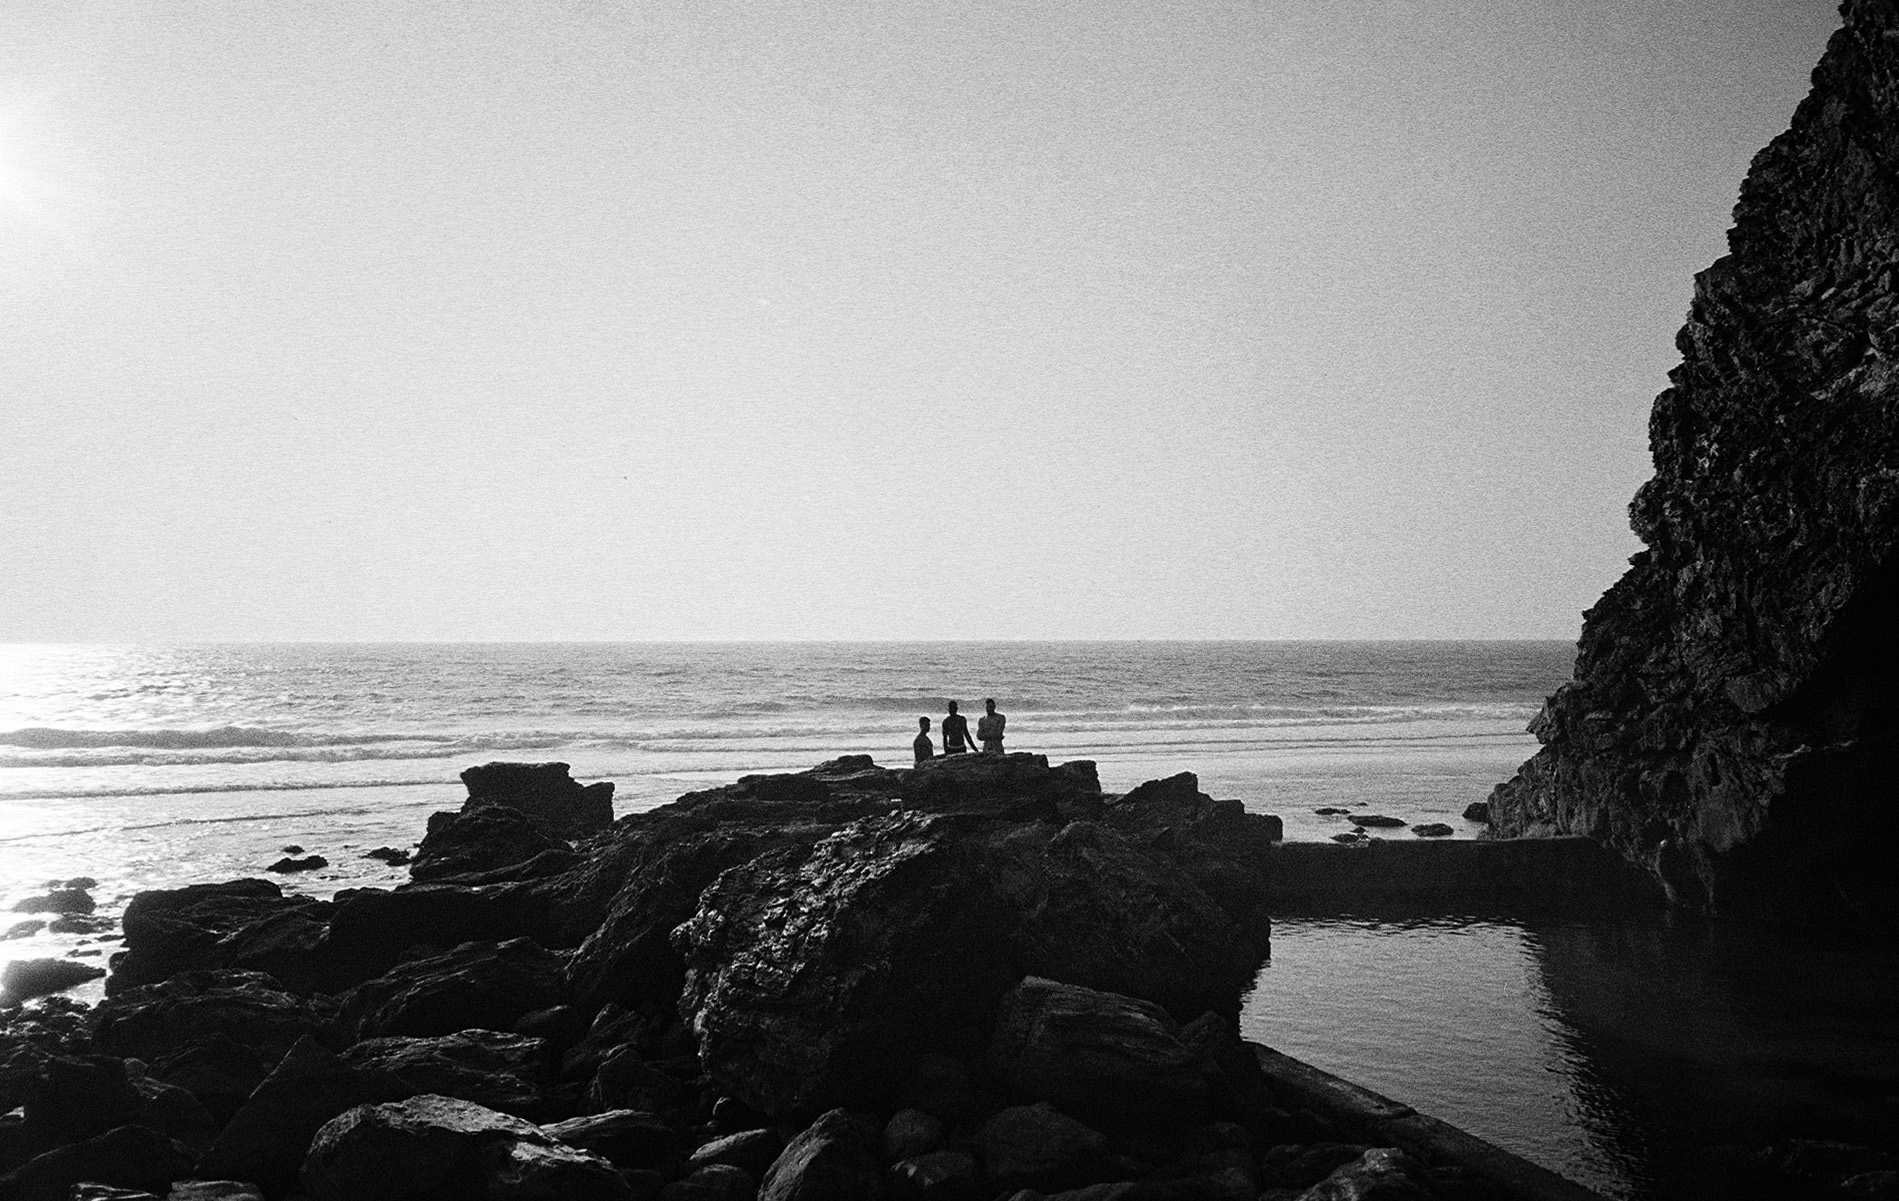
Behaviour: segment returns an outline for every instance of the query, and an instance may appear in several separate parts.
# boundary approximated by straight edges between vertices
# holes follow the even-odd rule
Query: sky
[[[1625,506],[1647,474],[1646,414],[1671,365],[1694,274],[1719,256],[1748,160],[1787,124],[1838,14],[1814,0],[1311,0],[628,3],[164,3],[7,0],[0,56],[0,641],[717,639],[1566,638],[1636,549]]]

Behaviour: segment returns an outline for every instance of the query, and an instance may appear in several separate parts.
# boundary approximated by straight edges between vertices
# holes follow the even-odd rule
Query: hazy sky
[[[1634,549],[1625,504],[1647,474],[1646,412],[1670,365],[1693,274],[1718,256],[1748,159],[1786,124],[1838,16],[1813,0],[1203,0],[1191,3],[882,2],[674,4],[4,2],[0,53],[0,640],[563,638],[1570,637]]]

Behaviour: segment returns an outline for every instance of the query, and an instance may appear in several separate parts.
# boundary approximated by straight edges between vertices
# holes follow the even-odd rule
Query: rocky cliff
[[[1789,128],[1754,159],[1736,207],[1728,254],[1698,276],[1688,319],[1677,340],[1683,359],[1652,408],[1650,438],[1655,474],[1631,502],[1631,525],[1647,547],[1586,616],[1573,677],[1531,725],[1544,747],[1491,797],[1491,825],[1497,836],[1588,833],[1650,870],[1676,901],[1716,911],[1826,920],[1857,916],[1899,929],[1899,860],[1889,828],[1899,778],[1899,322],[1899,2],[1850,0]]]

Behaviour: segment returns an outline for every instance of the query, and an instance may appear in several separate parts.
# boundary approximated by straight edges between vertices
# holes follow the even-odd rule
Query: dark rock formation
[[[61,914],[89,914],[95,910],[95,902],[86,890],[81,888],[57,888],[47,893],[22,899],[12,907],[15,912],[51,912]]]
[[[703,893],[698,912],[674,936],[690,965],[680,1007],[688,1014],[708,1073],[738,1097],[773,1115],[890,1098],[925,1051],[972,1057],[986,1049],[997,1002],[1022,973],[1032,973],[1147,999],[1188,1012],[1234,1006],[1265,955],[1266,910],[1239,916],[1221,907],[1159,852],[1142,850],[1100,822],[996,822],[967,816],[906,813],[854,822],[804,853],[779,851],[724,873]]]
[[[236,968],[267,973],[286,985],[303,990],[313,984],[314,954],[323,940],[331,905],[306,897],[286,897],[276,883],[253,879],[141,892],[129,903],[122,919],[126,950],[113,959],[107,994],[160,981],[178,973],[198,969]]]
[[[110,994],[95,1010],[93,1020],[95,1045],[103,1052],[152,1061],[194,1044],[222,1038],[249,1047],[273,1062],[302,1037],[321,1034],[328,1024],[325,1015],[308,1001],[282,990],[274,978],[253,972],[226,970],[182,973],[163,982]]]
[[[290,874],[320,869],[329,866],[329,861],[323,856],[315,854],[303,857],[283,857],[270,864],[265,870],[280,874]]]
[[[1110,1143],[1104,1135],[1045,1103],[1002,1109],[982,1125],[976,1138],[981,1157],[991,1177],[1004,1186],[1056,1190],[1104,1180]]]
[[[602,1156],[620,1168],[661,1170],[684,1160],[686,1145],[684,1137],[674,1125],[651,1113],[622,1109],[577,1117],[544,1125],[545,1132],[569,1145]]]
[[[465,1102],[438,1096],[421,1096],[406,1101],[357,1107],[326,1124],[313,1139],[300,1179],[311,1201],[413,1201],[441,1197],[558,1197],[575,1201],[628,1201],[631,1193],[607,1161],[567,1145],[527,1122]]]
[[[228,1122],[198,1167],[204,1174],[255,1181],[274,1197],[292,1189],[314,1135],[329,1121],[354,1107],[400,1099],[408,1093],[401,1081],[390,1074],[351,1067],[313,1039],[302,1039],[287,1053]]]
[[[1870,919],[1890,930],[1899,914],[1899,877],[1890,840],[1865,834],[1864,817],[1887,811],[1899,729],[1899,383],[1899,7],[1887,0],[1847,0],[1844,27],[1833,36],[1789,128],[1754,159],[1735,210],[1727,255],[1696,277],[1689,317],[1676,342],[1684,358],[1655,402],[1648,427],[1655,474],[1631,502],[1631,527],[1648,547],[1586,616],[1574,674],[1531,725],[1544,748],[1490,798],[1490,823],[1497,836],[1588,833],[1644,867],[1679,901],[1717,911],[1806,920]]]
[[[189,1148],[148,1127],[126,1124],[85,1140],[46,1151],[0,1178],[0,1196],[10,1201],[66,1201],[73,1186],[87,1181],[163,1195],[168,1193],[172,1181],[186,1177],[196,1157]]]
[[[403,963],[352,991],[344,1001],[341,1021],[358,1039],[402,1035],[417,1037],[445,1035],[472,1028],[507,1032],[525,1014],[557,1004],[563,999],[561,961],[556,955],[527,938],[498,943],[470,941],[442,955]]]
[[[491,804],[458,813],[441,812],[430,815],[426,834],[410,862],[410,877],[417,882],[444,880],[502,869],[523,863],[545,852],[565,849],[563,844],[513,806]]]
[[[40,958],[10,961],[0,975],[0,1004],[12,1004],[24,999],[62,991],[104,976],[105,969],[67,959]]]
[[[1272,1115],[1223,1072],[1238,1044],[1229,1019],[1266,952],[1272,824],[1200,793],[1191,775],[1104,797],[1092,766],[1017,755],[978,757],[919,776],[849,756],[804,772],[754,776],[627,818],[571,847],[496,794],[436,820],[419,872],[444,878],[308,900],[259,879],[140,894],[125,913],[126,949],[89,1023],[56,997],[1,1019],[0,1171],[12,1170],[28,1194],[93,1162],[93,1141],[163,1160],[170,1177],[127,1178],[126,1188],[157,1188],[183,1180],[253,1182],[265,1197],[574,1196],[709,1201],[846,1196],[985,1201],[1005,1187],[978,1152],[985,1136],[1009,1182],[1173,1171],[1156,1196],[1185,1196],[1219,1178],[1195,1125],[1211,1114]],[[1108,1155],[1100,1134],[1045,1102],[984,1128],[1009,1101],[1054,1098],[1110,1131],[1138,1128],[1139,1153]],[[1126,1082],[1118,1109],[1101,1096]]]
[[[1430,838],[1447,837],[1452,835],[1455,831],[1446,823],[1419,823],[1411,826],[1411,831],[1417,836]]]
[[[531,1120],[545,1116],[544,1087],[547,1068],[544,1045],[537,1039],[479,1029],[466,1029],[453,1034],[430,1038],[389,1037],[365,1039],[354,1044],[340,1057],[343,1065],[366,1073],[387,1075],[400,1083],[404,1095],[439,1094]]]
[[[613,824],[612,797],[615,785],[607,781],[583,786],[570,777],[568,763],[533,763],[493,762],[464,770],[460,777],[469,792],[462,811],[469,814],[489,805],[503,805],[518,811],[550,838],[569,840],[582,839],[606,829]]]
[[[1067,1113],[1098,1124],[1129,1125],[1203,1124],[1208,1118],[1209,1083],[1199,1057],[1182,1042],[1178,1026],[1160,1006],[1122,996],[1031,977],[1014,987],[1001,1003],[989,1056],[990,1073],[1020,1094],[1054,1103]]]
[[[759,1201],[817,1201],[821,1198],[868,1199],[876,1197],[880,1173],[872,1151],[877,1135],[846,1111],[838,1108],[822,1115],[791,1142],[766,1171],[759,1190]]]

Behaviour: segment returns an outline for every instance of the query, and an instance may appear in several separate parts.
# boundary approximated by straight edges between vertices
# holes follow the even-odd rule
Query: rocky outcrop
[[[469,794],[462,811],[473,812],[490,805],[505,805],[521,813],[551,838],[570,840],[586,838],[612,826],[614,784],[607,780],[583,786],[569,776],[569,764],[556,762],[529,764],[523,763],[494,762],[465,769],[460,776]]]
[[[88,1014],[57,996],[0,1018],[0,1111],[0,1178],[0,1197],[59,1195],[76,1183],[195,1195],[427,1198],[450,1196],[663,1196],[669,1201],[849,1196],[986,1201],[1018,1183],[1168,1174],[1168,1196],[1212,1181],[1207,1123],[1237,1116],[1269,1128],[1271,1103],[1229,1069],[1243,1058],[1229,1015],[1267,951],[1270,829],[1182,776],[1119,798],[1102,794],[1092,765],[1020,755],[964,757],[922,773],[889,771],[859,756],[694,793],[570,844],[500,798],[439,818],[418,862],[445,868],[443,879],[307,900],[260,879],[140,894],[125,912],[126,944],[104,1002]],[[126,1170],[100,1175],[104,1154],[125,1156]]]
[[[630,1201],[632,1193],[608,1161],[563,1143],[530,1123],[463,1101],[428,1094],[401,1102],[356,1107],[328,1123],[315,1136],[300,1178],[310,1201],[404,1201],[428,1197],[557,1197],[580,1201]]]
[[[1865,920],[1892,929],[1899,912],[1899,877],[1889,839],[1867,835],[1864,819],[1887,811],[1899,729],[1899,437],[1899,7],[1890,0],[1847,0],[1844,27],[1834,35],[1789,129],[1757,156],[1742,187],[1726,256],[1697,276],[1687,322],[1676,341],[1684,359],[1655,403],[1648,426],[1655,474],[1631,502],[1631,526],[1647,546],[1586,617],[1573,678],[1531,725],[1544,747],[1490,798],[1489,827],[1499,837],[1579,832],[1603,841],[1646,869],[1677,901],[1719,912],[1816,921]]]
[[[1130,994],[1190,1012],[1235,1006],[1266,954],[1266,913],[1239,915],[1224,910],[1157,852],[1142,850],[1100,823],[996,823],[962,816],[904,813],[854,822],[803,854],[780,851],[720,875],[674,938],[689,963],[680,1009],[689,1016],[707,1071],[737,1097],[773,1115],[890,1098],[926,1051],[965,1057],[985,1049],[1002,996],[1025,972]]]

